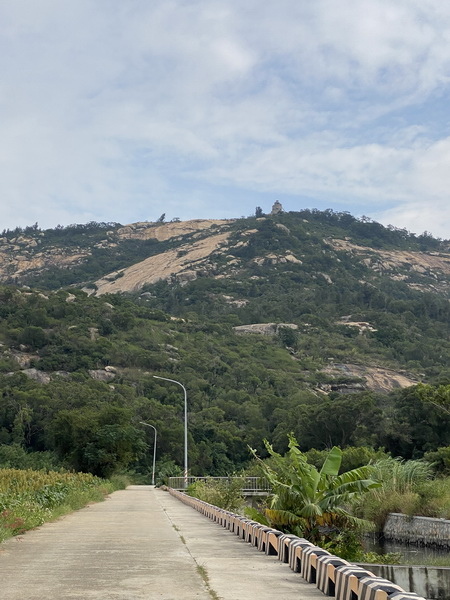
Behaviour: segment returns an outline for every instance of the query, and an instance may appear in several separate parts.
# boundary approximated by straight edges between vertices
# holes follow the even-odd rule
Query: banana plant
[[[262,513],[254,510],[250,513],[252,518],[280,530],[301,535],[315,543],[323,540],[325,532],[339,532],[344,529],[359,529],[371,527],[368,522],[353,516],[348,510],[351,502],[381,484],[371,478],[372,467],[368,465],[339,474],[342,458],[342,450],[336,446],[332,448],[320,470],[308,463],[305,455],[299,450],[297,440],[290,434],[289,439],[289,449],[286,455],[282,456],[276,452],[268,441],[264,440],[265,447],[272,459],[264,462],[257,455],[255,450],[250,450],[259,463],[265,476],[271,485],[273,494],[268,505]]]

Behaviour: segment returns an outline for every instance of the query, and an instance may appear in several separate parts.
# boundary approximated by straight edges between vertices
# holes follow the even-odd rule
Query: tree
[[[261,207],[259,206],[257,206],[255,210],[255,217],[258,218],[262,217],[264,214]]]
[[[265,446],[271,458],[267,461],[262,461],[252,449],[252,453],[259,463],[265,476],[271,485],[273,494],[269,507],[264,510],[264,514],[251,513],[253,518],[262,517],[261,521],[280,530],[304,536],[314,543],[323,543],[325,539],[331,540],[343,529],[360,529],[364,526],[368,527],[369,523],[353,516],[346,508],[349,503],[380,484],[370,478],[372,468],[368,465],[338,475],[342,459],[342,451],[335,446],[330,450],[320,471],[313,465],[308,463],[306,456],[299,450],[297,440],[289,434],[289,451],[284,457],[277,453],[265,439]]]
[[[164,213],[157,219],[157,223],[164,223],[165,221],[165,219],[166,213]]]
[[[295,330],[290,327],[283,326],[278,329],[278,337],[283,346],[290,347],[295,347],[298,338],[298,334]]]
[[[426,384],[418,384],[416,389],[420,399],[433,405],[449,415],[450,415],[450,385],[443,385],[436,387]]]
[[[26,326],[23,330],[19,336],[19,342],[34,349],[39,349],[45,346],[48,341],[48,337],[45,331],[40,327],[30,326]]]
[[[54,420],[52,425],[55,448],[60,457],[74,469],[86,472],[102,477],[108,477],[119,470],[126,469],[131,462],[142,455],[147,447],[142,438],[142,433],[131,424],[131,414],[129,409],[115,406],[105,406],[99,410],[92,406],[77,409],[60,411]]]
[[[425,461],[429,462],[436,473],[447,476],[450,476],[450,446],[439,448],[435,451],[426,452],[423,458]]]
[[[393,420],[390,434],[385,439],[381,438],[380,443],[390,452],[394,455],[406,458],[419,458],[425,452],[434,450],[438,448],[450,445],[450,386],[446,385],[436,387],[431,385],[419,384],[397,392],[394,397],[394,407]]]

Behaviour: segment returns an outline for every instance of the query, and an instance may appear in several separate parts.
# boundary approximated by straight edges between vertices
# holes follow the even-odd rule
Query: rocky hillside
[[[332,445],[357,446],[352,455],[365,461],[372,446],[407,457],[416,457],[450,443],[450,416],[421,399],[421,388],[415,386],[419,373],[400,368],[402,347],[392,340],[388,343],[369,322],[347,320],[345,325],[321,319],[310,313],[291,322],[279,320],[237,325],[240,311],[249,307],[225,304],[230,310],[213,319],[203,314],[203,307],[192,302],[182,318],[151,307],[156,295],[175,290],[159,283],[149,296],[102,295],[96,298],[74,288],[44,293],[28,289],[0,286],[0,384],[3,396],[0,405],[0,460],[17,466],[36,464],[45,469],[49,464],[101,474],[128,466],[134,473],[151,473],[151,445],[153,438],[140,422],[152,423],[158,430],[158,472],[178,474],[183,462],[183,396],[176,385],[153,378],[154,374],[184,383],[188,392],[188,441],[190,464],[193,474],[225,475],[245,466],[249,460],[248,445],[263,453],[262,439],[270,439],[278,450],[285,451],[288,432],[294,432],[304,450]],[[434,361],[421,376],[429,380],[447,377],[444,364]],[[437,343],[437,337],[424,344],[424,363]],[[183,293],[189,287],[192,301],[199,279],[179,288]],[[439,347],[442,362],[448,359],[448,345]]]
[[[280,451],[286,448],[287,433],[294,431],[303,449],[327,447],[332,444],[381,447],[408,458],[450,444],[449,418],[422,399],[418,381],[438,385],[450,382],[450,251],[447,243],[425,234],[417,236],[342,213],[306,211],[239,219],[137,224],[93,223],[41,231],[37,227],[4,232],[0,242],[0,378],[4,402],[0,404],[0,445],[59,452],[72,468],[102,469],[103,458],[116,456],[114,447],[134,438],[138,451],[144,438],[137,424],[129,431],[131,420],[155,423],[164,464],[182,464],[182,410],[180,390],[154,379],[154,374],[185,383],[189,394],[189,445],[196,473],[226,474],[248,462],[248,444],[263,451],[262,438],[270,439]],[[147,452],[135,468],[146,471]]]
[[[98,294],[139,291],[145,284],[152,284],[161,280],[170,281],[175,278],[178,282],[185,283],[196,278],[200,274],[208,274],[211,270],[214,255],[223,252],[226,247],[231,232],[227,232],[210,235],[199,240],[192,240],[177,247],[147,258],[129,267],[108,274],[95,282]]]
[[[41,231],[36,228],[28,228],[23,231],[7,232],[0,239],[0,282],[22,283],[30,277],[37,279],[48,271],[62,269],[70,270],[87,263],[98,255],[109,256],[119,255],[127,250],[129,242],[136,242],[137,247],[145,245],[141,242],[164,242],[172,240],[176,243],[188,237],[195,238],[202,235],[203,231],[215,231],[228,221],[212,220],[195,220],[186,222],[160,223],[136,223],[124,226],[113,223],[92,223],[85,226],[77,225],[51,230]],[[129,263],[136,259],[130,255]]]
[[[68,285],[81,287],[87,295],[127,294],[137,302],[182,318],[195,313],[213,321],[232,323],[236,334],[284,337],[295,361],[312,354],[324,363],[319,370],[325,379],[316,389],[321,392],[354,393],[365,388],[383,392],[413,384],[422,378],[424,371],[445,363],[445,357],[450,354],[448,336],[450,285],[450,254],[448,244],[428,235],[414,236],[407,232],[356,219],[345,213],[303,211],[232,220],[198,220],[164,223],[141,222],[124,226],[113,223],[93,223],[41,231],[36,227],[4,234],[0,241],[0,281],[50,289]]]
[[[448,295],[450,279],[450,252],[438,252],[434,251],[426,252],[395,250],[381,250],[355,244],[346,239],[331,239],[326,240],[335,250],[347,252],[375,272],[385,274],[395,281],[405,281],[409,287],[422,291],[441,292]],[[442,246],[447,249],[446,245]]]
[[[231,231],[212,234],[198,241],[192,240],[181,244],[176,248],[157,254],[131,266],[108,274],[95,282],[97,294],[138,291],[146,284],[152,284],[160,280],[177,281],[183,284],[200,276],[210,276],[214,278],[228,277],[241,273],[248,266],[239,258],[241,249],[249,244],[249,238],[258,233],[258,229],[241,230],[239,241],[234,236],[230,244]],[[373,272],[386,275],[395,281],[403,281],[413,289],[449,294],[450,290],[450,253],[391,250],[379,250],[354,244],[345,239],[323,239],[324,246],[338,251],[332,255],[337,259],[339,252],[345,252]],[[266,266],[281,264],[302,264],[301,255],[297,256],[290,249],[280,253],[266,252],[252,258],[249,265]],[[325,273],[320,273],[328,283],[333,284],[332,279]],[[225,259],[219,267],[218,259]]]
[[[118,224],[89,224],[44,231],[33,228],[18,232],[6,232],[0,239],[0,283],[33,283],[56,288],[58,283],[84,285],[98,294],[137,291],[160,280],[184,284],[199,277],[239,277],[256,266],[268,269],[277,265],[302,265],[304,257],[311,253],[311,243],[327,258],[328,268],[316,273],[332,285],[330,269],[343,253],[350,258],[354,266],[358,265],[365,270],[362,277],[368,282],[382,275],[404,283],[412,289],[450,296],[450,253],[448,245],[428,237],[412,236],[402,230],[389,230],[377,224],[360,222],[350,217],[354,232],[340,222],[339,215],[349,217],[346,213],[332,213],[335,222],[322,218],[325,213],[303,211],[253,219],[223,220],[195,220],[182,222],[160,223],[143,222],[122,226]],[[273,246],[268,239],[260,243],[272,226]],[[360,242],[372,240],[372,245]],[[113,264],[121,268],[110,269]]]

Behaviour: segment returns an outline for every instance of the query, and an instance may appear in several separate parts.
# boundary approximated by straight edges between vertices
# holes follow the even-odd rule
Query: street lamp
[[[153,462],[152,477],[152,485],[155,485],[155,472],[156,452],[157,436],[157,432],[156,428],[152,425],[148,423],[140,421],[139,423],[146,426],[151,427],[154,431],[155,432],[154,439]]]
[[[187,393],[186,389],[183,384],[178,381],[171,379],[163,377],[157,376],[153,376],[154,378],[171,382],[177,384],[183,388],[184,394],[184,487],[187,488],[188,474],[188,459],[187,436]]]

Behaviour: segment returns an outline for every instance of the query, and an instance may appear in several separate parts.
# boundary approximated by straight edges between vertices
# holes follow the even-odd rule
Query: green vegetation
[[[80,508],[90,502],[103,500],[105,495],[117,489],[125,487],[125,480],[117,477],[110,481],[102,480],[89,474],[78,473],[48,472],[41,471],[10,469],[0,469],[0,541],[22,533],[73,510]]]
[[[211,587],[209,575],[206,568],[202,565],[197,564],[197,571],[198,573],[201,577],[202,578],[206,588],[212,600],[219,600],[220,596]]]
[[[249,517],[285,532],[302,536],[344,558],[352,561],[400,564],[400,555],[393,553],[382,555],[363,551],[362,534],[371,529],[381,532],[388,514],[392,512],[450,519],[450,478],[434,477],[432,464],[426,461],[412,460],[408,461],[386,457],[376,460],[371,464],[348,471],[341,471],[343,452],[336,447],[326,454],[320,471],[308,462],[308,455],[317,459],[317,454],[311,451],[307,454],[300,453],[296,440],[290,436],[289,451],[285,456],[280,456],[266,443],[270,458],[258,462],[262,473],[271,484],[273,495],[257,509],[245,509]]]
[[[228,248],[214,252],[193,281],[164,280],[127,295],[89,296],[75,286],[95,291],[95,279],[170,249],[185,253],[188,243],[218,232],[214,228],[163,241],[120,238],[118,223],[90,223],[42,231],[36,226],[2,233],[11,254],[20,235],[32,241],[23,251],[80,255],[73,267],[50,265],[25,277],[11,271],[9,282],[33,287],[0,286],[0,468],[43,471],[75,470],[106,478],[125,472],[136,482],[150,483],[154,434],[138,422],[150,422],[158,431],[156,474],[159,483],[181,472],[183,461],[183,398],[178,387],[153,378],[155,374],[182,382],[188,390],[188,444],[191,475],[225,476],[244,471],[251,460],[248,447],[264,460],[263,467],[277,492],[271,506],[263,507],[264,517],[280,529],[290,527],[324,543],[337,553],[362,560],[355,518],[372,520],[380,527],[388,510],[450,517],[450,312],[449,275],[400,260],[390,262],[389,251],[448,253],[450,245],[427,234],[415,235],[342,212],[307,210],[264,218],[259,206],[253,217],[226,222],[225,229],[230,232]],[[48,505],[35,489],[2,509],[3,531],[17,532],[65,509]],[[237,488],[196,483],[190,493],[234,511],[241,501]],[[365,377],[375,377],[378,367],[420,383],[404,388],[385,384],[385,373],[367,387]],[[273,335],[238,334],[232,327],[258,323],[278,323]],[[61,497],[62,506],[77,506],[88,497],[79,491]],[[65,484],[47,488],[50,504]],[[359,246],[345,249],[332,240]],[[19,512],[32,505],[30,514]],[[363,501],[353,502],[364,491]]]
[[[244,480],[238,477],[234,477],[229,479],[218,480],[207,479],[204,481],[197,481],[190,485],[186,491],[187,494],[223,509],[233,512],[238,513],[243,509],[244,499],[242,495],[242,485]]]
[[[418,391],[421,398],[426,402],[428,402],[435,406],[439,408],[447,414],[450,414],[450,385],[441,385],[437,387],[433,387],[429,385],[423,385],[423,384],[419,386]]]
[[[39,289],[0,286],[0,393],[0,465],[24,468],[64,468],[87,471],[102,477],[127,470],[138,482],[148,481],[152,460],[152,434],[138,423],[147,420],[158,429],[157,476],[160,481],[179,472],[183,462],[183,399],[178,387],[153,379],[154,374],[181,381],[188,389],[189,461],[192,475],[225,476],[245,468],[250,461],[247,445],[268,456],[261,440],[268,439],[279,454],[287,450],[287,434],[293,431],[302,452],[310,451],[310,462],[319,465],[325,451],[335,445],[343,450],[343,470],[353,469],[385,454],[411,459],[429,457],[445,473],[445,448],[450,447],[450,418],[441,399],[450,381],[450,307],[444,285],[438,292],[435,276],[404,267],[395,277],[332,245],[331,239],[347,239],[369,249],[445,252],[447,244],[428,235],[416,236],[341,212],[306,210],[258,220],[255,216],[228,222],[231,255],[217,251],[194,282],[162,281],[130,295],[89,296],[75,287],[54,291],[62,285],[82,283],[92,287],[94,278],[195,239],[192,234],[166,241],[117,239],[118,223],[91,223],[40,231],[37,226],[2,234],[11,242],[22,234],[33,239],[40,251],[69,248],[85,250],[87,256],[73,268],[50,268],[28,280]],[[367,367],[387,367],[426,384],[403,389],[364,389],[363,371]],[[233,326],[255,323],[293,323],[298,329],[280,326],[275,335],[236,335]],[[345,324],[343,317],[371,324],[365,331]],[[297,262],[272,259],[292,252]],[[213,228],[200,233],[204,238],[218,230]],[[420,281],[423,289],[410,287]]]
[[[355,513],[374,522],[378,531],[382,531],[387,515],[391,512],[400,512],[411,516],[416,515],[450,519],[450,478],[433,478],[433,469],[430,463],[423,461],[404,461],[400,459],[386,458],[373,463],[374,476],[383,483],[382,487],[371,491],[363,500],[354,504]]]
[[[313,450],[302,454],[295,439],[290,436],[289,450],[285,456],[278,455],[266,441],[269,458],[262,460],[255,456],[257,460],[246,472],[265,476],[271,485],[273,493],[267,499],[258,501],[258,507],[246,508],[240,495],[240,481],[199,481],[188,487],[189,494],[212,504],[247,516],[268,526],[304,537],[337,555],[352,561],[385,564],[406,564],[400,553],[391,552],[383,554],[363,550],[363,534],[373,529],[381,532],[389,512],[401,512],[405,514],[450,518],[450,478],[434,478],[432,464],[425,461],[405,461],[388,457],[376,458],[377,453],[366,448],[349,448],[344,451],[335,448],[323,454]],[[369,453],[375,459],[372,464],[360,466],[349,471],[342,469],[344,457],[356,464]],[[430,559],[429,563],[438,566],[448,566],[448,560]],[[310,462],[310,457],[321,465],[320,470]]]
[[[387,393],[364,391],[345,394],[348,379],[332,384],[344,386],[341,391],[325,391],[334,377],[323,371],[331,348],[338,338],[323,324],[298,335],[296,350],[277,336],[236,335],[226,315],[219,322],[191,311],[182,319],[126,296],[90,297],[75,289],[44,294],[36,291],[4,287],[0,289],[0,343],[4,344],[0,364],[0,465],[17,467],[56,466],[88,471],[101,476],[130,469],[137,477],[151,473],[153,435],[137,422],[148,421],[158,429],[157,475],[176,475],[183,463],[183,399],[178,388],[152,378],[154,373],[182,381],[188,390],[190,467],[193,475],[225,476],[246,467],[249,461],[248,444],[262,456],[267,454],[261,439],[269,439],[277,452],[287,451],[287,433],[293,432],[303,452],[315,448],[316,457],[329,446],[356,447],[342,458],[349,468],[366,463],[380,450],[410,459],[450,446],[450,415],[423,395],[423,385]],[[355,361],[355,344],[378,345],[377,340],[360,335],[341,344],[340,360]],[[446,369],[439,370],[439,378],[441,382]],[[113,372],[103,370],[112,364]]]
[[[270,444],[265,444],[270,457],[270,461],[261,461],[253,451],[265,476],[271,485],[272,493],[269,504],[262,513],[249,508],[249,515],[260,522],[284,532],[291,533],[304,537],[314,543],[326,547],[341,546],[343,535],[346,535],[346,544],[349,545],[348,532],[370,528],[370,523],[362,521],[351,514],[348,509],[351,503],[365,495],[371,490],[382,485],[371,478],[372,470],[370,466],[364,466],[339,474],[342,458],[342,452],[337,446],[330,450],[320,471],[308,462],[306,456],[299,450],[297,441],[290,435],[288,452],[284,457],[274,451]]]

